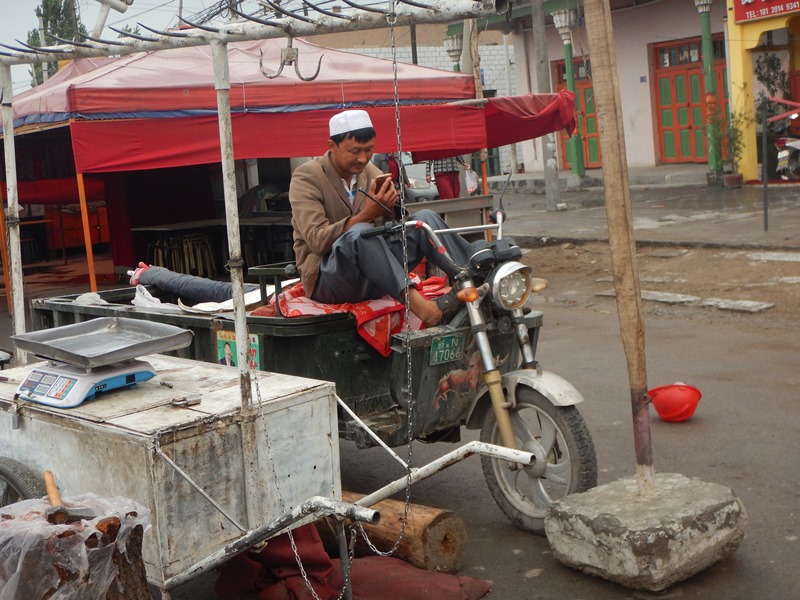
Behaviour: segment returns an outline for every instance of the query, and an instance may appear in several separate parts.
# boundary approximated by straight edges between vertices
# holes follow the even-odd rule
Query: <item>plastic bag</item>
[[[477,173],[473,170],[468,168],[465,173],[466,187],[469,194],[473,194],[478,188],[478,177]]]
[[[178,305],[167,303],[162,303],[161,300],[151,295],[147,289],[142,284],[137,284],[135,296],[131,303],[138,308],[160,312],[179,314],[183,312]]]

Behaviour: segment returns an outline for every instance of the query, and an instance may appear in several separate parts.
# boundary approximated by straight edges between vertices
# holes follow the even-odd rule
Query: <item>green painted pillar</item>
[[[581,121],[578,115],[576,132],[566,141],[568,159],[571,165],[571,171],[582,178],[585,174],[585,167],[583,146],[580,128],[581,126]],[[565,72],[567,89],[575,93],[576,89],[574,75],[573,55],[571,42],[564,44],[565,66]],[[576,95],[576,114],[580,107],[580,101]]]
[[[714,61],[711,34],[710,14],[711,2],[702,2],[697,3],[700,12],[704,87],[706,107],[707,111],[706,130],[708,165],[707,181],[709,186],[716,187],[721,186],[722,162],[722,153],[720,123],[726,118],[717,102],[716,85],[716,78],[713,66]]]
[[[576,88],[574,74],[572,36],[571,32],[577,21],[577,13],[573,8],[551,12],[554,23],[562,39],[564,50],[566,87],[575,94]],[[565,143],[567,158],[571,165],[571,171],[576,175],[582,178],[585,174],[585,165],[582,138],[580,130],[581,122],[578,117],[576,131]],[[576,115],[580,107],[579,100],[576,95]]]

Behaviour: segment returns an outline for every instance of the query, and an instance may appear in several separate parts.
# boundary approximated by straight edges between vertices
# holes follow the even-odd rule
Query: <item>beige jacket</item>
[[[341,179],[330,160],[329,152],[296,168],[293,174],[289,191],[289,197],[292,210],[292,218],[295,259],[306,294],[310,297],[316,285],[322,258],[329,253],[335,240],[344,233],[346,220],[361,210],[364,202],[371,202],[363,194],[357,193],[353,206],[349,204]],[[363,173],[358,176],[357,188],[368,190],[371,181],[382,172],[370,162]]]

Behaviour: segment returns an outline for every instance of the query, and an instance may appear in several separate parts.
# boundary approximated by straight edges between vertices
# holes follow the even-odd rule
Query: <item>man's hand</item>
[[[369,184],[368,192],[376,202],[369,198],[366,199],[361,210],[347,220],[346,229],[357,223],[370,223],[379,217],[383,217],[387,219],[391,219],[393,214],[393,209],[398,197],[397,191],[391,179],[386,179],[383,185],[380,189],[376,189],[376,181],[374,178]]]

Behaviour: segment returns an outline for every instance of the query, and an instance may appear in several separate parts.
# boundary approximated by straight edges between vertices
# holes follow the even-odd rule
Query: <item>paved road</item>
[[[735,190],[713,191],[695,187],[668,187],[636,188],[631,190],[633,225],[637,242],[679,243],[689,245],[777,248],[800,248],[800,187],[787,185],[770,187],[767,196],[767,231],[764,231],[764,206],[762,188],[752,187]],[[535,243],[545,237],[567,240],[588,240],[609,239],[602,188],[580,192],[563,192],[561,198],[569,207],[567,211],[549,212],[545,210],[545,197],[541,195],[508,193],[504,201],[508,212],[506,232],[521,244]]]
[[[795,400],[800,378],[800,346],[795,335],[773,330],[766,333],[743,322],[727,326],[697,318],[689,322],[648,318],[647,331],[650,387],[679,381],[694,383],[704,394],[695,418],[682,424],[668,424],[651,417],[656,471],[675,472],[730,487],[741,497],[749,515],[747,538],[734,557],[668,591],[666,597],[715,599],[796,598],[800,481],[800,441],[797,434],[800,407]],[[469,541],[462,574],[493,579],[493,597],[505,599],[605,599],[657,597],[632,591],[563,567],[551,557],[546,539],[517,532],[496,508],[483,482],[478,460],[472,458],[414,489],[415,501],[459,510],[469,526]],[[582,409],[597,446],[601,484],[635,474],[627,376],[614,311],[547,306],[538,356],[545,366],[567,378],[582,391],[587,399]],[[381,484],[393,465],[377,451],[358,451],[347,447],[343,453],[344,482],[352,488],[367,490]],[[414,450],[418,459],[430,457],[447,448],[417,445]]]
[[[659,595],[635,592],[562,566],[551,555],[545,538],[525,534],[512,527],[495,505],[485,485],[478,458],[472,458],[413,488],[413,501],[459,511],[467,523],[469,539],[461,574],[493,580],[492,598],[507,600],[617,600],[621,598],[701,598],[705,600],[750,600],[754,598],[794,598],[800,581],[796,567],[800,530],[800,465],[800,437],[796,434],[800,415],[796,391],[800,385],[800,346],[797,341],[797,324],[764,330],[743,320],[717,323],[699,315],[687,321],[647,318],[648,371],[650,387],[681,381],[694,384],[704,393],[696,417],[682,424],[666,424],[653,415],[651,421],[656,471],[675,472],[730,487],[741,497],[748,512],[747,538],[733,557]],[[635,471],[627,375],[612,301],[589,308],[545,304],[545,324],[537,355],[546,368],[566,377],[586,396],[581,411],[590,427],[597,449],[601,484],[632,475]],[[370,491],[401,475],[396,464],[379,449],[360,450],[346,443],[341,451],[344,487],[357,491]],[[212,600],[209,577],[175,594],[181,600]],[[426,462],[452,448],[444,444],[414,444],[415,464]]]
[[[461,574],[492,579],[492,598],[521,600],[546,599],[693,598],[734,600],[796,597],[800,579],[797,569],[800,485],[797,388],[800,384],[798,323],[782,323],[764,330],[745,319],[723,322],[697,316],[685,320],[647,318],[647,345],[650,388],[680,380],[696,385],[704,393],[696,418],[682,424],[667,424],[651,418],[656,471],[675,472],[732,487],[741,497],[750,516],[746,539],[735,556],[659,596],[635,592],[561,566],[552,557],[545,539],[514,530],[494,504],[484,484],[478,459],[472,458],[415,487],[413,501],[461,511],[470,533]],[[587,399],[582,409],[596,443],[602,484],[634,473],[627,377],[612,300],[585,307],[547,304],[538,356],[545,367],[565,377],[580,389]],[[638,240],[800,249],[800,213],[796,206],[797,188],[775,190],[770,206],[770,232],[763,232],[759,190],[710,194],[702,190],[663,188],[655,190],[634,190],[633,210]],[[570,211],[546,213],[543,196],[512,194],[506,198],[511,218],[507,230],[518,238],[603,239],[605,223],[601,192],[565,193]],[[393,462],[378,450],[360,451],[349,445],[341,448],[344,486],[357,491],[370,491],[398,474]],[[214,600],[212,575],[177,590],[173,597],[180,600]],[[418,464],[448,450],[449,446],[416,444],[413,451]],[[8,318],[3,318],[0,329],[9,331]],[[558,279],[551,279],[551,289],[558,289]]]

